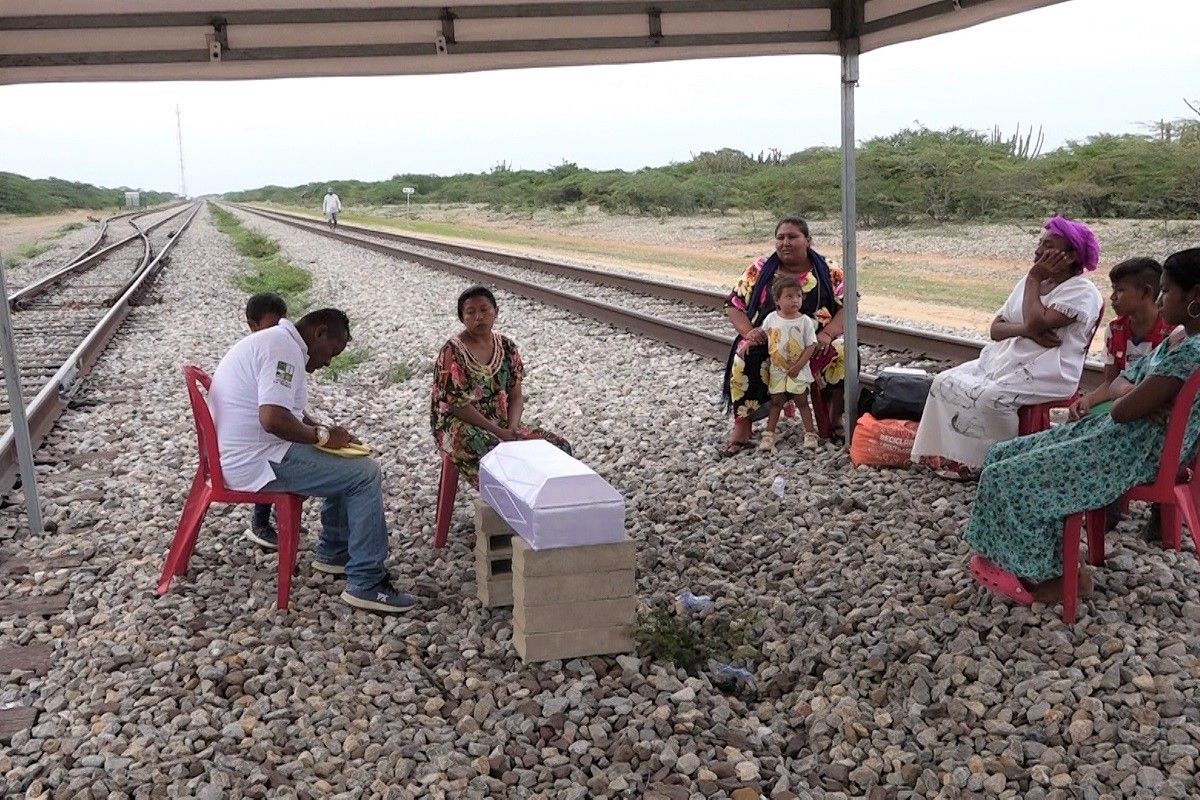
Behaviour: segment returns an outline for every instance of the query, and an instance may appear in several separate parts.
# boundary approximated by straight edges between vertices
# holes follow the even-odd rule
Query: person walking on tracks
[[[346,583],[341,599],[355,608],[387,613],[404,612],[416,604],[416,598],[393,587],[385,566],[388,544],[380,470],[374,459],[346,448],[357,440],[345,427],[313,425],[303,421],[307,397],[307,374],[325,367],[346,348],[350,339],[349,320],[342,310],[326,308],[308,313],[295,324],[284,318],[275,326],[247,336],[231,348],[214,371],[209,399],[218,439],[222,470],[230,488],[247,491],[284,492],[324,498],[321,530],[312,568],[331,575],[344,575]]]
[[[337,228],[337,216],[340,212],[342,208],[340,198],[334,191],[332,187],[329,187],[323,201],[323,213],[328,220],[331,228]]]

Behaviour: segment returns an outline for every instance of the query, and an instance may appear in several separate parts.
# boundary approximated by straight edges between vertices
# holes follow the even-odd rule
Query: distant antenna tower
[[[181,197],[186,198],[187,194],[185,178],[182,139],[181,116],[180,108],[177,104],[176,110],[177,122],[177,137],[179,154],[180,190]]]

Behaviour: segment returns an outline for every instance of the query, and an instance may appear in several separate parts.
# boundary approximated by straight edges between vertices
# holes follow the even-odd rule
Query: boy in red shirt
[[[1069,417],[1073,420],[1102,410],[1096,407],[1107,397],[1108,386],[1127,368],[1151,353],[1171,333],[1171,327],[1161,317],[1157,303],[1162,269],[1160,263],[1151,258],[1139,257],[1125,260],[1114,267],[1109,275],[1112,286],[1111,305],[1117,316],[1105,330],[1105,375],[1103,384],[1085,395],[1069,408]]]

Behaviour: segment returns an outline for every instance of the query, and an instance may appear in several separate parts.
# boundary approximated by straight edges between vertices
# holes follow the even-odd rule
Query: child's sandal
[[[768,431],[762,434],[759,450],[764,451],[771,451],[775,450],[776,444],[776,433]]]

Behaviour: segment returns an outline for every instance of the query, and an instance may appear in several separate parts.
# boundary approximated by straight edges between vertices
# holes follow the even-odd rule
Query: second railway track
[[[234,208],[304,230],[451,273],[597,319],[712,358],[726,359],[733,335],[720,312],[725,302],[725,293],[634,275],[438,241],[366,227],[339,223],[336,230],[310,217],[238,204]],[[935,370],[977,358],[984,342],[860,317],[857,325],[863,365],[867,370],[898,361]],[[630,292],[659,301],[677,304],[669,319],[533,281],[514,276],[510,270],[519,270],[544,276]],[[1083,379],[1086,387],[1094,384],[1102,378],[1102,366],[1089,362]],[[695,325],[676,321],[689,318],[688,310]],[[469,260],[487,263],[475,266]]]
[[[178,209],[157,209],[148,216],[167,215],[121,239],[116,245],[96,250],[100,237],[84,253],[13,294],[14,340],[27,413],[34,447],[47,433],[131,309],[143,296],[166,261],[166,256],[200,208],[200,204],[190,204]],[[0,493],[7,490],[15,479],[17,468],[15,441],[8,419],[10,411],[6,397],[0,404]],[[163,225],[184,217],[171,231],[161,230]],[[123,244],[137,249],[130,255],[118,252]],[[151,234],[160,229],[157,248],[151,240]]]

